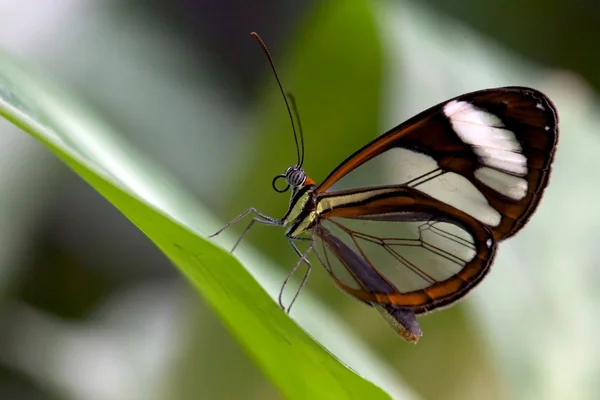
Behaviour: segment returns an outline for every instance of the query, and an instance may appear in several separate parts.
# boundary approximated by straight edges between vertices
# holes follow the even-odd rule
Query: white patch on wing
[[[509,172],[516,175],[523,176],[527,175],[526,158],[523,154],[514,152],[507,152],[497,149],[487,149],[488,155],[481,158],[482,163],[497,170]]]
[[[515,200],[521,200],[526,196],[527,192],[528,184],[526,180],[515,176],[503,173],[497,170],[486,167],[478,168],[474,173],[474,176],[482,183],[505,196]]]
[[[522,148],[514,133],[506,128],[498,117],[493,114],[477,108],[468,102],[454,100],[444,105],[444,113],[449,119],[454,130],[461,140],[470,145],[482,164],[498,171],[504,171],[524,177],[527,173],[527,159],[522,153]]]

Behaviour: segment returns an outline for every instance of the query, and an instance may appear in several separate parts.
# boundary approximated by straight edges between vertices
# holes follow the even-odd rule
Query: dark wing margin
[[[547,185],[558,137],[558,114],[552,102],[542,93],[534,89],[519,87],[505,87],[469,93],[439,104],[419,114],[382,135],[350,156],[331,173],[316,190],[316,195],[323,195],[335,184],[354,171],[358,173],[363,165],[394,153],[399,158],[411,153],[417,162],[403,163],[404,168],[394,169],[391,176],[397,180],[387,183],[414,187],[477,218],[490,228],[496,240],[506,239],[519,231],[534,212]],[[470,202],[461,202],[460,194]],[[424,166],[419,172],[418,165]],[[432,187],[437,182],[438,188]]]

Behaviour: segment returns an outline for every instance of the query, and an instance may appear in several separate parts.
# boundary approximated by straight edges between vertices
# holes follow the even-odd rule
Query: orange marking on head
[[[307,177],[304,183],[306,185],[316,185],[316,183],[312,178],[308,177]]]

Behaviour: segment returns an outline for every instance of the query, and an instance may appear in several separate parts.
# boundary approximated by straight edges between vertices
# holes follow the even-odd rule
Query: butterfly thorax
[[[315,191],[317,187],[312,179],[308,177],[302,167],[295,165],[288,168],[284,174],[278,175],[281,178],[285,178],[287,185],[286,190],[292,188],[290,202],[288,210],[282,219],[282,224],[289,227],[285,234],[289,237],[296,237],[305,236],[310,233],[310,228],[315,220],[316,216],[315,210],[316,208]]]
[[[288,210],[282,220],[284,226],[289,226],[285,234],[289,237],[301,237],[309,235],[312,227],[317,218],[316,207],[316,193],[315,195],[316,185],[305,185],[293,191]]]

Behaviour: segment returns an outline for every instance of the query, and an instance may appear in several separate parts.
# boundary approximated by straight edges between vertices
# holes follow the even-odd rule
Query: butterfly
[[[308,268],[290,305],[288,311],[308,279],[311,264],[307,257],[312,251],[338,287],[354,298],[376,309],[401,337],[416,344],[422,334],[416,316],[452,305],[469,293],[489,272],[499,243],[513,236],[522,229],[538,206],[548,182],[558,138],[558,113],[552,102],[542,92],[526,87],[503,87],[467,93],[433,106],[376,138],[343,161],[318,185],[303,169],[304,141],[295,101],[292,95],[286,96],[266,46],[257,34],[252,33],[267,55],[288,110],[296,143],[297,163],[275,177],[272,183],[275,190],[281,193],[291,189],[289,209],[281,219],[271,217],[252,208],[241,214],[214,235],[250,214],[255,216],[234,246],[232,252],[255,223],[286,227],[286,235],[299,260],[284,282],[279,298],[281,308],[283,289],[294,272],[304,263]],[[301,251],[296,243],[308,242],[307,250]],[[291,110],[295,111],[300,140]],[[277,186],[277,180],[285,181],[284,189]]]

